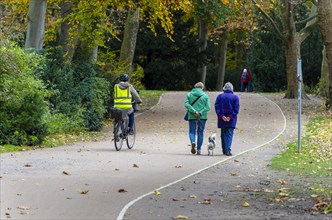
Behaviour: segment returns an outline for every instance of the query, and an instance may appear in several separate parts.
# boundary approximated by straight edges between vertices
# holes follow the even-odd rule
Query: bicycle
[[[126,139],[127,148],[132,149],[133,148],[135,143],[136,133],[135,122],[133,125],[133,129],[129,134],[129,128],[128,126],[129,122],[129,118],[128,114],[120,109],[115,108],[111,108],[111,117],[115,119],[114,126],[114,130],[113,132],[114,136],[114,140],[115,150],[120,151],[122,147],[124,139],[125,141]]]

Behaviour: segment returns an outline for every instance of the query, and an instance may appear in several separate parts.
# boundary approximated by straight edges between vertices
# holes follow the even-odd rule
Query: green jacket
[[[200,114],[200,119],[202,119],[206,120],[207,118],[207,114],[210,109],[210,100],[208,95],[200,88],[194,88],[187,94],[185,103],[184,104],[185,107],[188,111],[189,112],[188,117],[189,120],[195,120],[196,118],[197,117],[193,114],[196,112],[199,112]],[[196,98],[200,96],[202,96],[192,105],[191,105],[196,99]]]

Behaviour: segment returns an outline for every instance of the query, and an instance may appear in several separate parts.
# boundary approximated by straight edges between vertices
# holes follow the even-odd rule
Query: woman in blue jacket
[[[237,115],[239,112],[240,105],[239,102],[239,97],[233,93],[233,86],[229,81],[224,85],[223,90],[224,92],[218,95],[215,102],[215,111],[218,117],[218,128],[221,128],[221,133],[222,149],[223,153],[227,156],[232,156],[231,152],[231,148],[234,131],[237,121]]]

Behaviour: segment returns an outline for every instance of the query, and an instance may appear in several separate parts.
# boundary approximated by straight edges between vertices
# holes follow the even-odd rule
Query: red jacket
[[[250,81],[250,74],[247,70],[247,72],[242,72],[242,73],[240,77],[241,82],[245,83]]]

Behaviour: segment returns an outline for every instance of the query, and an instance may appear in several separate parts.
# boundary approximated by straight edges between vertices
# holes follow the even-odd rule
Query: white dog
[[[214,132],[208,139],[207,148],[208,151],[208,155],[212,155],[213,157],[213,150],[215,149],[216,143],[216,139],[215,141],[216,135]]]

